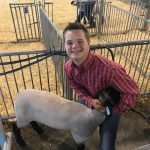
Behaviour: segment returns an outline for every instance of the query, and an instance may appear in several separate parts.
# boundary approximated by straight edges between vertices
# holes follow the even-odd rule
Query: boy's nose
[[[79,43],[78,45],[78,42],[73,42],[72,47],[78,47]]]

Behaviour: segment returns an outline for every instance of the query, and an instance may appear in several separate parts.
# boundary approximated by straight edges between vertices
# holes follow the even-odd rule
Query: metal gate
[[[14,28],[17,42],[30,41],[40,41],[41,39],[41,31],[40,27],[39,12],[39,5],[35,3],[12,3],[10,4],[9,4],[11,12]],[[46,10],[47,7],[48,16],[52,18],[53,21],[53,3],[49,3],[47,2],[43,5]]]

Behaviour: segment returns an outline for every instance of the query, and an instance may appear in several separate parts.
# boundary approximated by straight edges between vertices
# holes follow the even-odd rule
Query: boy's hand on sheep
[[[92,106],[96,109],[101,112],[105,112],[105,108],[104,107],[100,101],[96,99],[95,98],[92,104]]]

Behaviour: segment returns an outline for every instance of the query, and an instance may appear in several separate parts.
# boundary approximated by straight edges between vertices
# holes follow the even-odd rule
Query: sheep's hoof
[[[17,142],[20,146],[21,147],[26,147],[26,143],[25,142],[22,138],[20,131],[20,127],[19,129],[18,127],[15,122],[13,125],[13,132],[15,136]]]
[[[20,146],[20,147],[25,148],[27,146],[25,142],[20,140],[19,142],[17,141]]]
[[[149,136],[150,134],[150,128],[146,128],[145,130],[144,128],[144,135]]]
[[[83,144],[78,144],[77,147],[78,150],[85,150],[85,145]]]
[[[21,147],[21,150],[33,150],[31,147],[27,146],[25,147]]]

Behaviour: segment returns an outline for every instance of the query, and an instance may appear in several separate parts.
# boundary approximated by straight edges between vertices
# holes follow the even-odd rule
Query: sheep
[[[18,95],[15,102],[14,103],[14,109],[16,114],[17,126],[14,126],[14,133],[16,136],[19,135],[19,137],[17,141],[22,140],[22,142],[24,142],[22,138],[21,140],[21,135],[19,129],[29,124],[30,122],[34,126],[38,122],[47,126],[57,129],[70,131],[77,145],[82,145],[95,130],[105,119],[106,117],[105,112],[100,112],[95,109],[91,109],[79,103],[77,103],[61,97],[50,92],[43,91],[32,89],[25,89],[27,90],[22,90]],[[18,126],[19,130],[16,130]],[[26,143],[22,143],[23,146]]]

